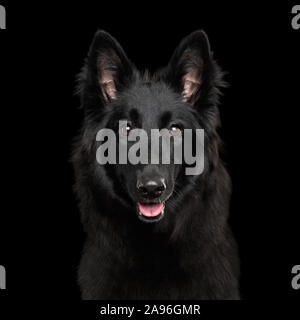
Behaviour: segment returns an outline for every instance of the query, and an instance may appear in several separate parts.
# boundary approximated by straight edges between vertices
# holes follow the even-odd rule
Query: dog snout
[[[155,177],[157,178],[145,179],[139,179],[137,182],[137,190],[140,196],[144,198],[150,199],[154,199],[160,197],[166,189],[166,186],[165,179],[161,177]]]

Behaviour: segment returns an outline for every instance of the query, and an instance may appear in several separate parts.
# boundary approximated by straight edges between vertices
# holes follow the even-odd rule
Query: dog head
[[[95,190],[105,184],[110,196],[117,201],[121,201],[126,207],[133,208],[139,218],[145,222],[156,222],[162,219],[169,209],[175,212],[184,195],[189,193],[190,188],[201,181],[201,174],[189,175],[186,170],[191,166],[184,154],[186,144],[191,146],[190,154],[196,154],[199,142],[204,145],[201,173],[205,174],[218,164],[218,141],[216,130],[219,120],[217,108],[219,89],[223,84],[222,73],[213,58],[208,39],[204,31],[196,31],[182,40],[165,68],[154,74],[138,71],[126,55],[119,43],[110,35],[103,31],[97,31],[80,77],[80,91],[82,103],[85,113],[85,126],[82,143],[85,147],[80,151],[85,154]],[[157,146],[153,145],[153,132],[159,132],[161,135]],[[158,153],[157,160],[153,161],[153,150],[157,147]],[[203,140],[197,140],[197,128],[203,135]],[[191,141],[185,140],[188,134],[186,129],[191,130]],[[181,162],[176,160],[175,155],[181,151]],[[168,162],[163,161],[164,155],[168,158]],[[133,161],[127,161],[131,157]],[[103,135],[99,135],[100,130]]]

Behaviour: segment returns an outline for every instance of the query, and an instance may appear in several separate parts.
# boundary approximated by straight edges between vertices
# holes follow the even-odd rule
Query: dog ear
[[[176,49],[172,57],[168,66],[168,75],[169,81],[173,84],[175,88],[181,92],[184,101],[195,104],[200,94],[200,90],[204,83],[206,75],[211,65],[212,55],[210,48],[208,37],[204,31],[200,30],[195,32],[184,38]]]
[[[87,60],[88,78],[92,84],[98,86],[103,102],[108,102],[116,98],[117,92],[121,90],[127,82],[126,81],[132,74],[133,72],[131,63],[119,43],[111,35],[104,31],[100,30],[96,34],[90,48]]]

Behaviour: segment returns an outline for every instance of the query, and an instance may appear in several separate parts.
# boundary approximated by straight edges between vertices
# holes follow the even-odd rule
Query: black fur
[[[223,86],[222,73],[212,56],[206,34],[202,31],[196,31],[183,40],[174,53],[167,67],[153,75],[139,72],[128,59],[117,41],[104,31],[97,31],[82,72],[79,78],[79,92],[84,113],[84,120],[81,132],[75,142],[72,160],[75,171],[75,189],[79,202],[83,225],[87,235],[78,274],[83,299],[239,299],[239,262],[236,245],[227,223],[231,188],[231,181],[219,157],[220,140],[216,130],[219,125],[218,99]],[[168,127],[170,120],[180,122],[182,127],[205,129],[205,170],[201,175],[187,176],[183,174],[184,166],[172,165],[157,166],[150,172],[158,172],[166,178],[168,198],[166,202],[165,215],[159,222],[146,223],[138,219],[136,207],[138,200],[135,189],[138,174],[147,169],[145,165],[99,165],[96,161],[96,132],[103,127],[115,129],[119,119],[129,119],[135,126],[146,129]],[[184,76],[190,72],[197,78],[196,89],[187,100],[183,102]],[[101,86],[101,79],[107,74],[113,78],[117,98],[113,100]]]

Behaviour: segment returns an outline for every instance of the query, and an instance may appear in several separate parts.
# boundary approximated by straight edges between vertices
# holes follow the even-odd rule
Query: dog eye
[[[171,134],[171,135],[176,136],[180,134],[181,132],[181,130],[179,126],[175,124],[171,126],[169,130]]]
[[[123,127],[122,126],[120,130],[122,135],[129,135],[130,131],[134,128],[129,124],[127,124],[127,125]]]

